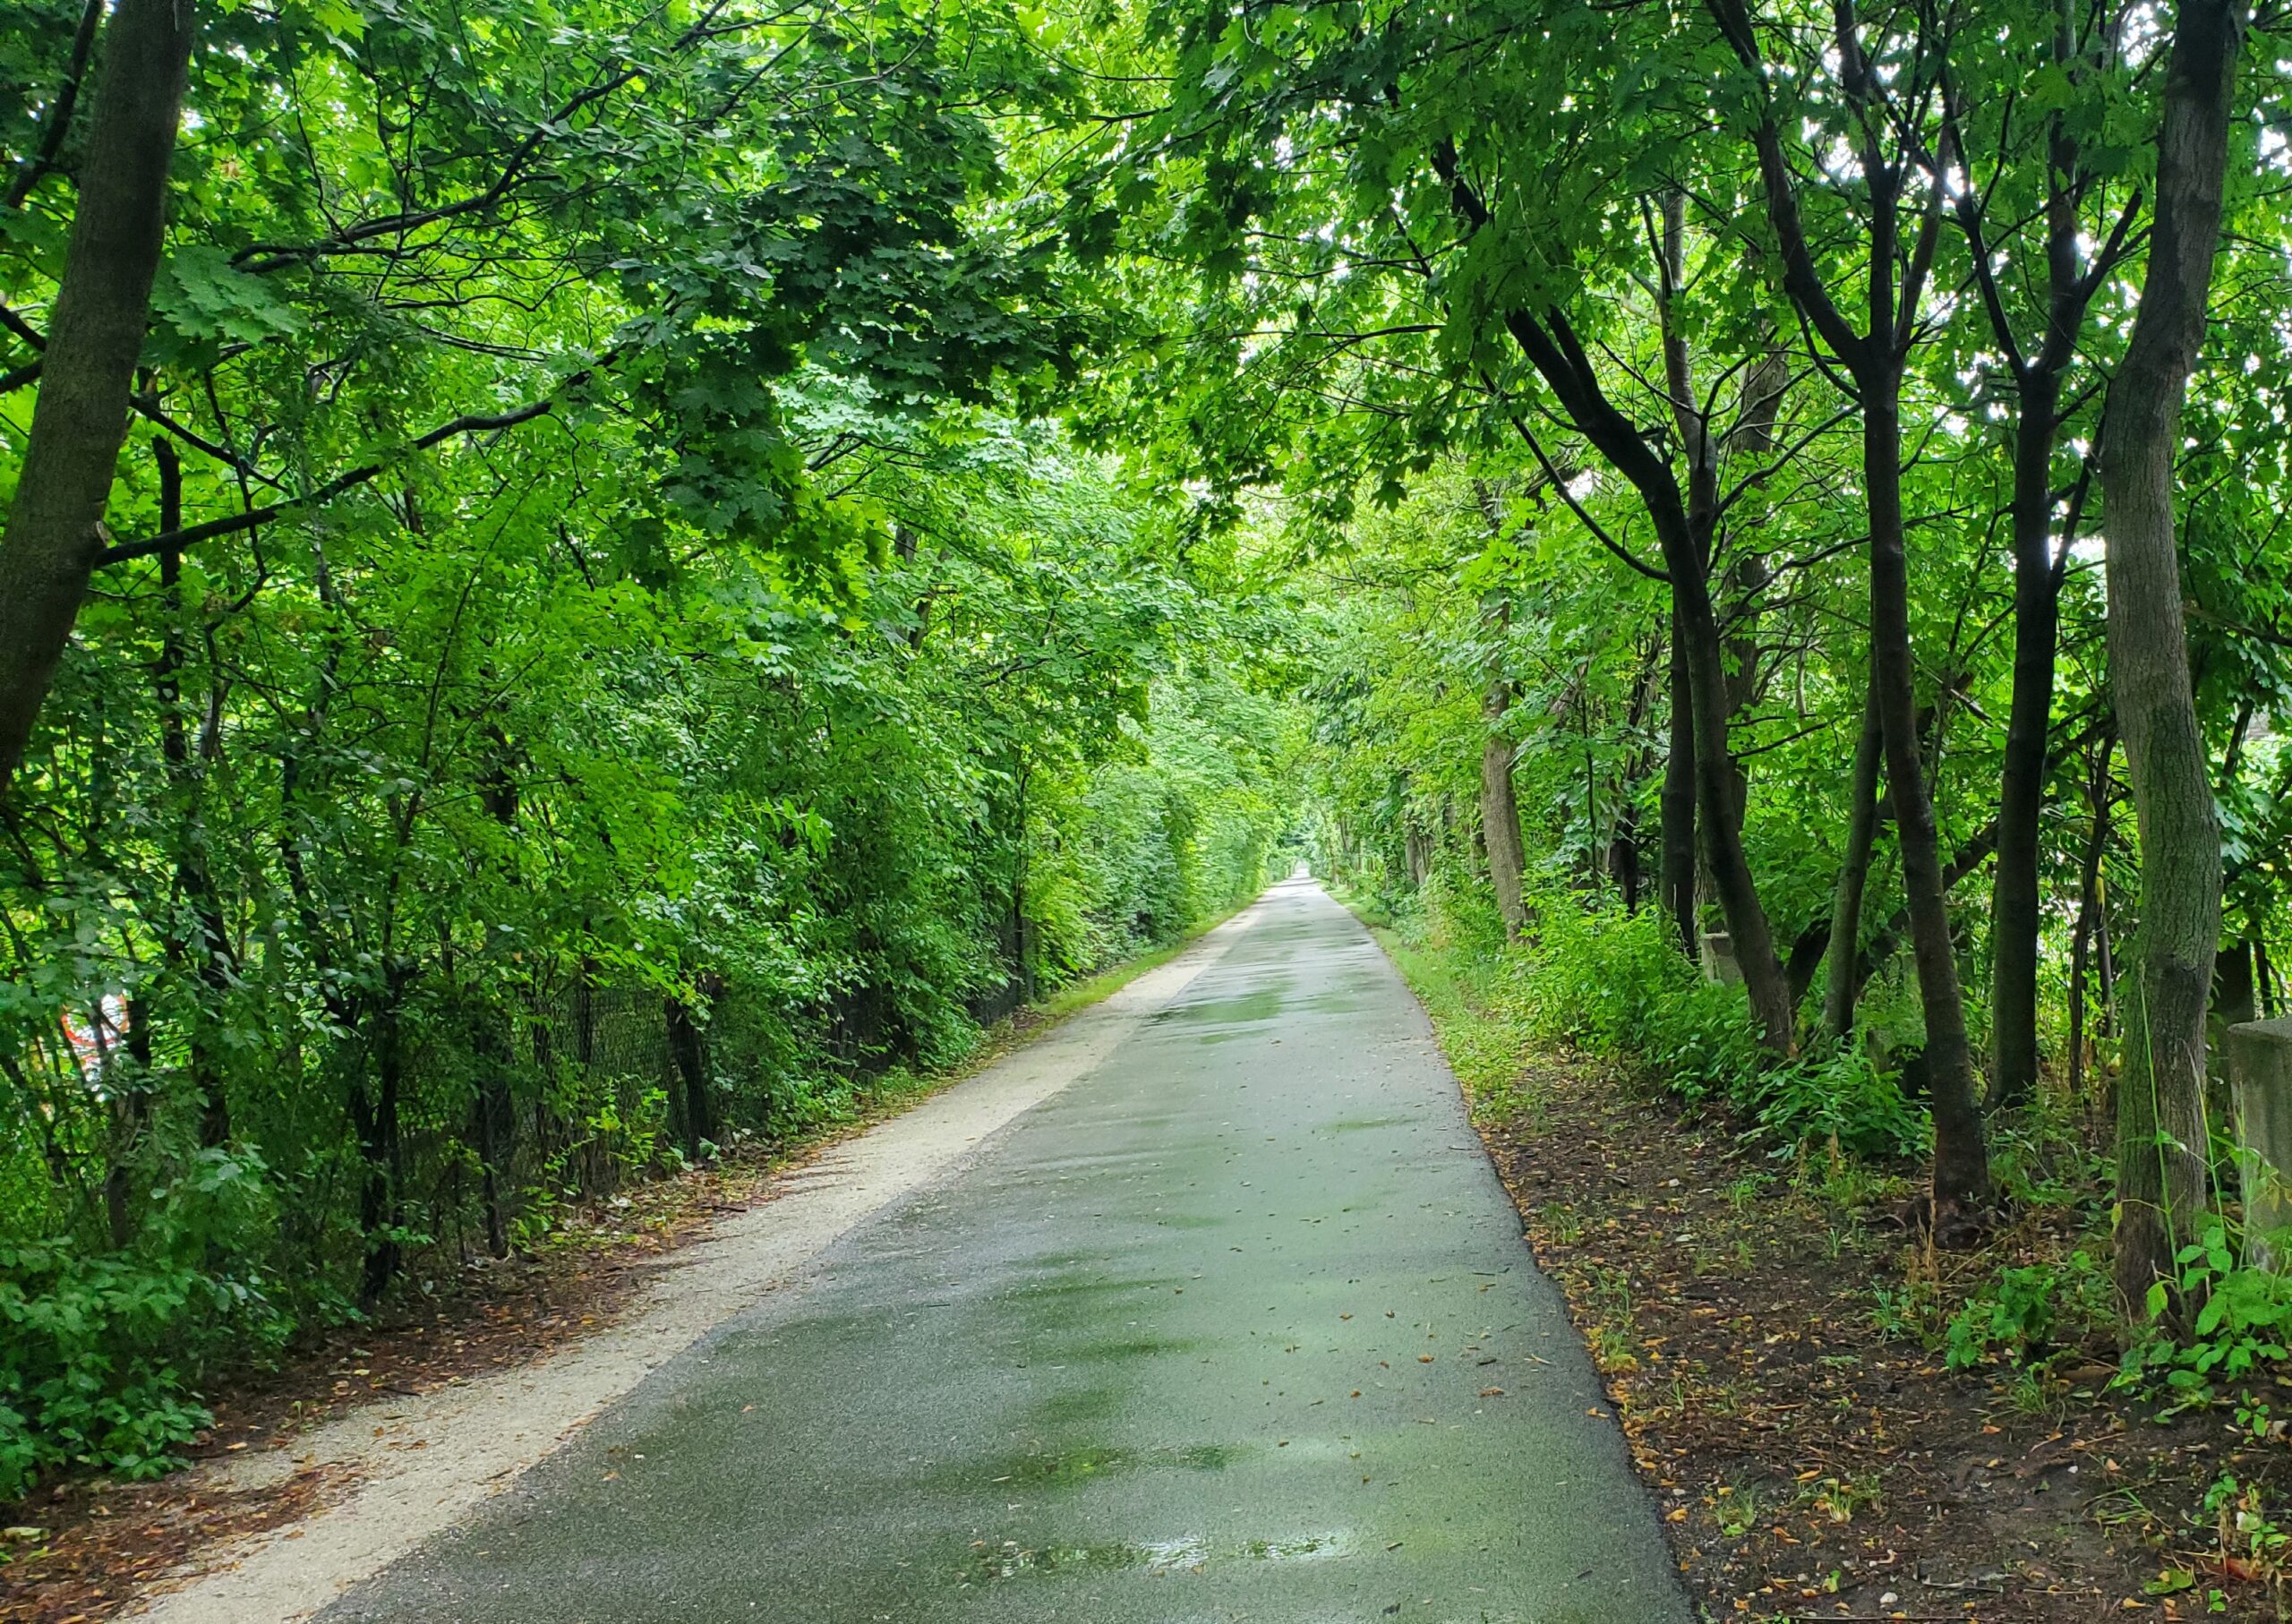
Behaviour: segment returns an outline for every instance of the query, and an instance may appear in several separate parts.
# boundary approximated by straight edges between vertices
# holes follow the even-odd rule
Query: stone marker
[[[2240,1150],[2239,1160],[2246,1232],[2247,1261],[2272,1269],[2287,1252],[2282,1233],[2292,1228],[2292,1018],[2234,1025],[2227,1030],[2226,1046]]]

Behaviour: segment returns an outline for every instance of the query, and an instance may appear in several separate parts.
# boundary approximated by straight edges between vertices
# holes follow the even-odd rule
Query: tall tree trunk
[[[2088,774],[2089,833],[2081,864],[2080,905],[2073,936],[2069,1004],[2068,1091],[2072,1099],[2082,1103],[2088,1042],[2088,989],[2094,946],[2105,899],[2101,870],[2109,836],[2110,780],[2109,763],[2115,742],[2113,732],[2103,732],[2098,760]]]
[[[508,1256],[507,1217],[508,1184],[516,1148],[517,1116],[513,1094],[515,1052],[509,1014],[481,997],[473,1012],[472,1051],[477,1068],[473,1130],[481,1167],[482,1197],[489,1251],[496,1259]],[[510,743],[499,720],[491,720],[483,729],[488,748],[486,767],[480,783],[480,797],[489,814],[513,840],[521,803]]]
[[[507,1195],[510,1159],[514,1153],[516,1122],[509,1079],[515,1055],[499,1011],[482,1000],[472,1009],[471,1050],[478,1070],[471,1126],[480,1165],[482,1205],[489,1253],[497,1259],[508,1257]]]
[[[141,1220],[133,1196],[137,1184],[149,1185],[150,1131],[154,1102],[150,1004],[146,998],[138,995],[128,1001],[125,1011],[126,1027],[117,1044],[100,1040],[99,1059],[113,1119],[103,1193],[113,1247],[123,1250],[133,1240]]]
[[[1523,892],[1525,854],[1512,773],[1512,746],[1497,728],[1509,703],[1510,688],[1507,680],[1492,679],[1483,711],[1491,726],[1482,747],[1480,813],[1492,882],[1507,938],[1518,939],[1527,918]]]
[[[1596,894],[1605,871],[1604,844],[1600,829],[1598,779],[1589,715],[1590,704],[1589,685],[1590,665],[1587,659],[1576,685],[1576,700],[1584,765],[1586,842],[1584,890]]]
[[[2039,1073],[2038,1008],[2040,827],[2057,645],[2058,582],[2053,561],[2051,461],[2057,426],[2060,377],[2055,369],[2024,371],[2014,448],[2013,514],[2014,646],[2010,707],[2005,744],[1991,913],[1991,1099],[1997,1106],[2018,1105],[2034,1090]]]
[[[680,997],[671,996],[664,1004],[668,1043],[683,1093],[682,1111],[687,1154],[698,1157],[703,1141],[714,1142],[717,1131],[699,1029],[693,1006]]]
[[[2099,456],[2108,543],[2108,636],[2115,708],[2125,748],[2142,853],[2141,916],[2118,1095],[2117,1293],[2129,1320],[2146,1316],[2152,1285],[2171,1279],[2175,1249],[2192,1234],[2205,1205],[2205,1019],[2219,926],[2221,858],[2206,748],[2193,702],[2176,534],[2174,472],[2186,382],[2200,345],[2219,235],[2236,70],[2247,18],[2240,0],[2184,0],[2177,17],[2164,90],[2153,225],[2143,293],[2125,356],[2108,392]]]
[[[162,251],[167,173],[176,136],[193,32],[192,0],[121,0],[104,34],[93,124],[79,167],[78,199],[17,491],[0,542],[0,795],[13,779],[105,543],[101,521],[125,434],[133,372],[148,322],[150,295]]]
[[[170,548],[159,554],[162,626],[159,657],[153,669],[153,687],[159,716],[162,756],[168,781],[175,877],[197,941],[175,924],[165,934],[165,956],[175,973],[193,983],[185,1023],[189,1070],[201,1106],[199,1137],[202,1147],[219,1147],[230,1139],[230,1115],[214,1034],[218,1006],[229,989],[231,979],[221,903],[207,861],[198,769],[194,765],[181,692],[182,672],[186,665],[181,550]],[[181,464],[171,441],[160,436],[152,441],[159,478],[161,532],[181,527]]]
[[[1877,825],[1877,790],[1883,758],[1883,724],[1876,681],[1866,684],[1866,703],[1852,768],[1848,830],[1834,888],[1821,1030],[1826,1040],[1836,1043],[1852,1029],[1860,985],[1856,975],[1862,910]]]
[[[1882,141],[1886,119],[1870,102],[1877,81],[1863,52],[1853,7],[1835,11],[1835,70],[1848,98],[1865,105],[1860,167],[1869,205],[1863,330],[1857,331],[1833,296],[1800,216],[1797,180],[1772,102],[1765,104],[1754,136],[1769,219],[1781,247],[1784,290],[1810,328],[1853,374],[1863,417],[1863,471],[1870,530],[1871,680],[1878,697],[1886,769],[1898,838],[1925,1023],[1936,1139],[1931,1212],[1937,1235],[1988,1193],[1988,1159],[1947,910],[1946,887],[1920,746],[1909,614],[1906,534],[1902,502],[1901,400],[1904,358],[1918,332],[1917,321],[1941,222],[1930,208],[1914,241],[1905,243],[1901,231],[1903,164],[1889,161]],[[1766,90],[1768,66],[1743,0],[1706,0],[1743,69]]]
[[[1674,919],[1683,951],[1691,962],[1699,959],[1696,810],[1697,775],[1692,690],[1680,615],[1675,606],[1672,613],[1669,664],[1669,748],[1660,795],[1661,889],[1663,910]]]
[[[1513,745],[1502,731],[1502,722],[1512,701],[1512,684],[1502,670],[1502,635],[1510,624],[1510,603],[1500,601],[1485,607],[1484,625],[1492,635],[1482,712],[1485,726],[1481,761],[1479,812],[1492,883],[1507,939],[1518,939],[1527,919],[1523,889],[1525,854],[1513,777]]]
[[[1993,1104],[2008,1107],[2027,1098],[2039,1076],[2038,993],[2042,805],[2056,667],[2061,581],[2068,535],[2054,548],[2052,460],[2062,423],[2060,404],[2064,377],[2076,353],[2091,304],[2122,252],[2129,211],[2088,268],[2080,204],[2097,177],[2069,115],[2057,107],[2047,116],[2040,161],[2045,199],[2044,268],[2046,329],[2026,346],[2014,331],[1986,228],[1987,190],[1954,187],[1953,200],[1995,340],[2011,373],[2019,405],[2013,441],[2012,553],[2015,573],[2013,684],[2001,778],[1998,847],[1992,896],[1991,1083]],[[2056,0],[2052,64],[2071,85],[2081,84],[2092,64],[2076,9],[2065,0]],[[1946,81],[1943,91],[1953,149],[1965,113]],[[2079,501],[2073,497],[2069,522],[2074,526]]]
[[[1612,826],[1607,861],[1609,876],[1621,891],[1627,915],[1637,915],[1642,891],[1642,858],[1639,837],[1640,813],[1638,788],[1648,768],[1647,752],[1637,746],[1626,755],[1620,774],[1616,815]],[[1626,731],[1635,739],[1642,735],[1650,708],[1655,705],[1663,656],[1663,643],[1659,639],[1647,649],[1641,670],[1633,683],[1625,718]]]
[[[364,1305],[378,1303],[399,1271],[402,1261],[404,1166],[401,1115],[404,1064],[402,1003],[408,975],[405,968],[394,965],[386,970],[384,988],[363,1024],[369,1038],[374,1087],[370,1094],[363,1073],[355,1080],[350,1098],[353,1124],[359,1141],[363,1163],[359,1209],[365,1250],[359,1295]]]
[[[1922,1007],[1936,1143],[1933,1192],[1935,1228],[1987,1199],[1989,1184],[1987,1150],[1933,812],[1920,756],[1910,627],[1906,537],[1901,501],[1900,369],[1889,361],[1866,367],[1860,377],[1865,421],[1864,474],[1869,509],[1872,686],[1877,697],[1890,801],[1894,816]]]

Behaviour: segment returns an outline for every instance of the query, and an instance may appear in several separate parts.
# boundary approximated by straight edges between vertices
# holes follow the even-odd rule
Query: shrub
[[[2210,1397],[2215,1380],[2245,1378],[2261,1364],[2292,1357],[2292,1278],[2237,1264],[2226,1223],[2216,1215],[2208,1217],[2198,1238],[2176,1254],[2179,1300],[2196,1308],[2185,1338],[2176,1340],[2168,1332],[2167,1311],[2173,1295],[2161,1281],[2151,1286],[2147,1307],[2153,1334],[2127,1356],[2127,1368],[2161,1378],[2166,1385],[2195,1398]]]
[[[1929,1136],[1925,1112],[1904,1098],[1897,1081],[1857,1048],[1782,1064],[1764,1050],[1741,987],[1706,980],[1679,949],[1672,919],[1652,908],[1630,916],[1564,894],[1541,902],[1535,940],[1512,968],[1518,996],[1537,1037],[1570,1041],[1593,1054],[1629,1064],[1689,1103],[1723,1098],[1750,1123],[1750,1133],[1785,1154],[1810,1143],[1833,1144],[1852,1155],[1878,1159],[1915,1157]]]
[[[2074,1343],[2095,1326],[2107,1322],[2111,1310],[2111,1286],[2103,1271],[2090,1253],[2078,1250],[2062,1261],[2005,1269],[1986,1279],[1950,1321],[1946,1332],[1946,1363],[1952,1369],[1965,1369],[1996,1357],[2015,1364],[2037,1363],[2059,1347]]]
[[[1535,940],[1517,968],[1523,1003],[1539,1036],[1567,1039],[1595,1054],[1635,1064],[1685,1098],[1744,1098],[1763,1064],[1755,1029],[1740,987],[1705,982],[1677,948],[1669,920],[1652,909],[1629,916],[1605,906],[1586,909],[1576,897],[1562,894],[1538,904]]]
[[[1904,1098],[1896,1081],[1859,1049],[1846,1048],[1824,1056],[1775,1067],[1751,1081],[1753,1134],[1774,1141],[1778,1155],[1809,1143],[1830,1143],[1850,1153],[1870,1159],[1901,1159],[1917,1156],[1929,1136],[1925,1114]]]
[[[270,1299],[261,1269],[228,1251],[231,1237],[262,1233],[269,1213],[261,1164],[247,1154],[203,1150],[156,1198],[151,1217],[130,1249],[90,1255],[64,1240],[0,1246],[0,1502],[21,1497],[46,1470],[69,1465],[135,1478],[155,1476],[180,1464],[175,1452],[211,1419],[192,1393],[192,1385],[211,1363],[278,1350],[293,1325]]]

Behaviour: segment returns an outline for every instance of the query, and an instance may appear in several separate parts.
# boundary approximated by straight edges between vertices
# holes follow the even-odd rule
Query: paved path
[[[1092,1072],[1017,1119],[943,1180],[847,1235],[816,1279],[722,1327],[481,1512],[328,1610],[328,1624],[654,1624],[657,1621],[950,1624],[1686,1624],[1661,1536],[1556,1294],[1529,1266],[1514,1213],[1470,1130],[1422,1013],[1367,934],[1314,886],[1277,886],[1227,953]]]

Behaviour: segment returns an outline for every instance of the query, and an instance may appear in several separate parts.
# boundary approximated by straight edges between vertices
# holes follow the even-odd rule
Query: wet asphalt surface
[[[1253,927],[1101,1066],[1012,1124],[945,1182],[845,1236],[816,1281],[725,1327],[656,1375],[474,1519],[336,1603],[326,1624],[651,1624],[657,1620],[1046,1624],[1685,1624],[1689,1618],[1655,1523],[1558,1295],[1537,1273],[1416,1004],[1364,930],[1312,885],[1293,881],[1271,892]]]

